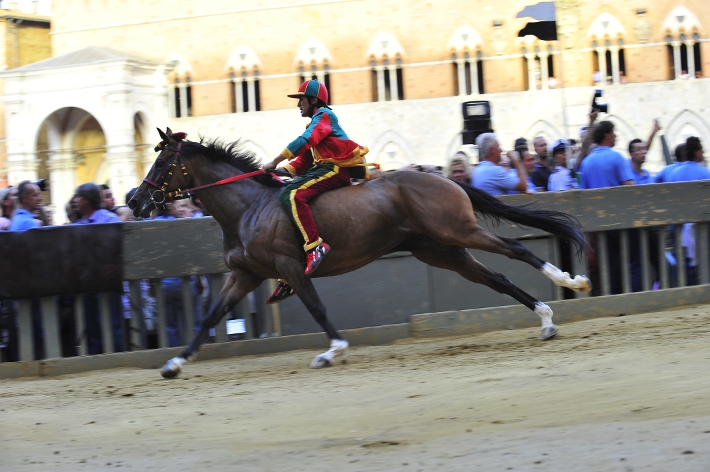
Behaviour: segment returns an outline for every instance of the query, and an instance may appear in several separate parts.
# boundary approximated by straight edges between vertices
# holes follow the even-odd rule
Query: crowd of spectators
[[[628,159],[614,149],[617,143],[614,125],[611,121],[597,122],[597,111],[589,114],[589,125],[580,129],[579,143],[573,139],[559,139],[549,144],[541,135],[532,140],[534,153],[530,151],[527,139],[516,139],[511,150],[504,152],[497,136],[493,133],[482,133],[476,140],[479,158],[477,164],[472,165],[471,155],[463,150],[456,153],[445,167],[429,165],[409,165],[395,170],[436,173],[466,183],[494,195],[547,192],[710,179],[710,172],[704,164],[703,146],[699,138],[690,137],[675,148],[674,160],[653,176],[644,166],[647,153],[660,126],[655,120],[650,137],[645,141],[634,139],[628,143]],[[148,328],[165,329],[169,347],[184,344],[208,307],[209,282],[205,276],[187,278],[165,278],[160,282],[166,317],[165,326],[157,327],[155,312],[155,285],[145,281],[140,282],[143,313]],[[51,214],[43,203],[42,192],[47,189],[44,181],[31,182],[25,181],[14,187],[0,189],[0,231],[23,231],[52,224]],[[134,220],[132,212],[125,206],[117,206],[112,190],[108,186],[85,183],[77,188],[73,197],[65,206],[68,223],[76,225],[125,222]],[[85,333],[74,333],[73,328],[67,330],[69,340],[63,340],[64,355],[76,355],[71,351],[83,335],[90,354],[106,352],[102,344],[98,294],[83,294],[83,304]],[[128,286],[125,282],[123,294],[111,295],[110,304],[114,352],[128,348],[128,325],[126,321],[132,315]],[[673,259],[674,233],[669,233],[668,260],[672,266],[672,277],[677,277],[676,270],[686,270],[688,284],[697,284],[693,224],[683,226],[682,241],[686,256],[685,266]],[[209,216],[197,198],[175,202],[164,209],[155,210],[151,219],[169,219]],[[603,237],[607,238],[612,293],[620,293],[620,231],[607,231]],[[640,244],[640,233],[636,230],[629,230],[632,291],[640,291],[642,283]],[[35,357],[43,356],[42,336],[43,329],[38,300],[32,300]],[[194,298],[195,327],[184,326],[185,315],[183,284],[188,284]],[[596,256],[597,239],[590,237],[591,249],[589,262],[590,275],[598,293],[599,277]],[[73,325],[72,300],[60,300],[60,312],[69,312],[69,324]],[[658,231],[652,228],[650,232],[651,254],[658,254]],[[252,307],[254,336],[263,336],[260,320]],[[658,286],[660,260],[652,260],[654,288]],[[0,349],[7,340],[7,321],[0,320],[0,327],[5,330],[0,338]],[[3,302],[0,313],[5,315],[13,309]],[[378,169],[370,172],[371,180],[384,174]],[[250,306],[255,307],[254,296],[250,293]],[[129,201],[136,188],[124,198]]]
[[[153,347],[157,347],[157,329],[165,329],[168,347],[184,345],[194,329],[198,329],[203,313],[207,310],[209,301],[209,279],[203,275],[183,278],[177,277],[160,280],[163,296],[165,315],[165,326],[159,327],[156,320],[155,282],[141,281],[141,306],[147,329],[152,333],[151,339]],[[61,348],[63,356],[77,355],[76,346],[84,340],[88,354],[99,354],[109,351],[102,343],[101,306],[100,294],[94,293],[81,294],[84,332],[76,334],[75,301],[74,296],[54,296],[57,304],[61,334]],[[14,187],[0,189],[0,231],[11,231],[20,232],[39,227],[52,225],[51,213],[43,203],[42,190],[46,190],[46,183],[42,181],[33,182],[25,181]],[[67,215],[67,225],[118,223],[136,220],[127,206],[116,206],[113,193],[109,186],[86,183],[77,187],[72,198],[64,207]],[[112,351],[117,352],[128,350],[131,312],[131,302],[128,282],[124,282],[123,293],[106,294],[112,333]],[[0,303],[0,350],[3,360],[17,360],[16,330],[18,305],[16,301],[5,300]],[[192,199],[180,200],[153,212],[150,219],[170,219],[209,216],[198,197],[194,195]],[[44,358],[43,326],[39,299],[32,299],[31,303],[34,357],[38,359]],[[191,327],[185,326],[186,310],[184,303],[183,283],[188,285],[193,297],[191,310],[194,314],[195,325]],[[260,321],[255,310],[250,309],[251,323],[257,337],[262,335]],[[124,200],[129,201],[137,189],[131,189]]]

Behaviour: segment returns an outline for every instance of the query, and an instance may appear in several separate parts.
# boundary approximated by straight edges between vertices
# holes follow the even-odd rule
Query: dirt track
[[[564,325],[558,338],[546,343],[536,340],[537,330],[517,330],[463,337],[401,342],[391,346],[352,348],[346,364],[316,372],[306,367],[316,352],[300,352],[190,364],[180,380],[162,380],[156,371],[123,369],[52,378],[0,382],[0,471],[33,470],[199,470],[330,471],[415,470],[704,471],[710,471],[710,305],[674,311],[596,320]]]

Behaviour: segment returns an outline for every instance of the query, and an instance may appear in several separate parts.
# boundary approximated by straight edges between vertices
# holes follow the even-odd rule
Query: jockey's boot
[[[306,264],[305,275],[309,276],[314,272],[319,265],[322,260],[329,251],[330,247],[326,243],[322,242],[321,244],[306,253]]]
[[[272,304],[277,303],[295,294],[294,290],[287,282],[283,280],[279,280],[275,289],[273,293],[266,299],[265,304]]]

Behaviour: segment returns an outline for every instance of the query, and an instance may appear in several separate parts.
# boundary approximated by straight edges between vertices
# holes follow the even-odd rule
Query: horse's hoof
[[[578,288],[574,291],[581,292],[591,292],[592,288],[591,282],[589,278],[583,275],[577,275],[574,280]]]
[[[160,372],[162,377],[167,379],[171,379],[176,377],[181,373],[182,369],[181,364],[173,359],[169,360]]]
[[[309,367],[313,369],[319,369],[329,367],[333,365],[332,359],[330,359],[324,355],[319,355],[310,363]]]
[[[552,338],[558,334],[558,327],[554,325],[544,328],[541,329],[540,339],[544,341]]]

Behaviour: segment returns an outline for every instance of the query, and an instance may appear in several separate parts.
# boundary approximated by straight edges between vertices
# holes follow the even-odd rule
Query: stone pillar
[[[601,78],[600,85],[605,85],[607,82],[607,75],[606,52],[606,48],[597,48],[596,50],[598,55],[599,71]]]
[[[178,85],[179,89],[180,101],[180,117],[188,117],[187,96],[187,89],[186,84],[182,83]]]
[[[612,84],[616,85],[620,84],[619,67],[619,46],[611,46],[609,49],[611,53],[612,71]]]
[[[399,100],[398,95],[399,97],[398,91],[399,85],[397,79],[397,69],[396,65],[392,65],[388,67],[390,82],[390,90],[391,100],[395,101]]]
[[[478,71],[477,64],[478,66],[478,59],[469,60],[470,67],[471,87],[471,95],[479,95]]]
[[[171,118],[176,117],[175,89],[178,87],[176,86],[168,86],[168,97],[169,115]]]
[[[377,101],[380,102],[385,101],[385,89],[384,66],[376,66],[377,80],[377,92],[378,90]]]
[[[534,65],[535,56],[531,53],[526,53],[525,58],[527,59],[528,79],[528,91],[532,91],[536,89],[536,85]]]
[[[541,88],[544,90],[548,89],[549,72],[548,67],[548,53],[539,53],[541,68]]]
[[[75,173],[77,166],[76,162],[71,154],[52,154],[47,162],[47,167],[49,171],[50,188],[53,214],[54,224],[64,224],[67,220],[65,206],[71,199],[77,186]]]
[[[321,70],[317,70],[316,73],[317,80],[322,83],[325,84],[325,71]]]
[[[465,59],[456,59],[455,63],[457,68],[458,88],[458,95],[462,96],[466,95],[466,86],[465,63]]]
[[[8,176],[9,185],[16,186],[24,180],[36,181],[38,177],[38,170],[40,161],[31,155],[16,156],[11,157],[6,163]]]
[[[671,41],[671,45],[673,49],[674,69],[674,79],[679,79],[681,75],[681,64],[680,45],[680,41]]]
[[[688,68],[687,72],[690,80],[695,78],[695,72],[694,49],[693,47],[694,45],[692,41],[685,41],[687,58]]]
[[[235,80],[234,85],[234,89],[236,104],[236,110],[239,114],[244,111],[243,101],[242,88],[242,80]]]
[[[105,158],[110,166],[111,171],[109,185],[112,190],[118,206],[125,204],[125,194],[132,188],[137,187],[139,180],[136,175],[135,166],[138,156],[132,146],[119,146],[117,149],[107,153]]]
[[[256,111],[255,87],[255,86],[253,77],[246,77],[247,84],[248,100],[248,107],[250,113]]]

